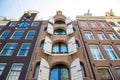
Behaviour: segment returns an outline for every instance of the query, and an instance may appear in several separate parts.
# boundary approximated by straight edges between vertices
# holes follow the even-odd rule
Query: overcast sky
[[[23,15],[24,11],[30,10],[34,10],[39,11],[40,15],[39,17],[44,19],[48,19],[50,15],[51,16],[54,16],[56,13],[56,11],[61,10],[65,16],[69,16],[73,19],[75,19],[76,15],[82,15],[88,11],[89,8],[90,10],[90,11],[93,15],[98,16],[104,16],[106,11],[107,12],[111,10],[109,9],[113,9],[113,10],[115,14],[115,15],[120,16],[120,0],[0,0],[0,16],[6,16],[8,18],[18,19]]]

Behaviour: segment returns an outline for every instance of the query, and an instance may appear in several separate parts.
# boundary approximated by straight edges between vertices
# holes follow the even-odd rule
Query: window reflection
[[[66,35],[66,31],[61,29],[58,29],[54,31],[54,35]]]

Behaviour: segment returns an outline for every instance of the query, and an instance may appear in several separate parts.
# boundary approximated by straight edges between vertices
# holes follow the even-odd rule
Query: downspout
[[[92,72],[93,74],[92,69],[90,65],[90,61],[89,61],[87,53],[85,49],[85,44],[84,46],[83,40],[81,34],[80,28],[78,26],[78,22],[76,20],[75,23],[76,27],[78,30],[79,39],[80,39],[82,44],[83,50],[85,56],[85,60],[86,59],[89,70],[91,80],[95,80],[93,75]]]

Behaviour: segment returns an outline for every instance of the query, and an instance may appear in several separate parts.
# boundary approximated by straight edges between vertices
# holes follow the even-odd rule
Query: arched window
[[[57,20],[56,22],[55,20],[55,24],[65,24],[65,22],[61,20]]]
[[[38,62],[35,67],[34,73],[33,76],[34,79],[37,79],[38,77],[39,70],[40,66],[40,62]]]
[[[66,31],[62,29],[58,29],[54,31],[54,35],[66,35]]]
[[[70,75],[69,70],[66,66],[62,65],[58,64],[60,65],[58,65],[54,67],[50,70],[50,80],[70,80],[70,76],[69,78]]]
[[[79,48],[80,47],[78,41],[76,39],[76,47]]]
[[[40,48],[43,48],[44,46],[44,40],[42,40],[40,46]]]
[[[85,77],[86,77],[85,69],[83,63],[80,62],[81,72],[82,70],[82,76]]]
[[[52,53],[55,54],[63,54],[68,53],[68,50],[67,45],[61,42],[57,42],[59,43],[54,44],[52,48]]]

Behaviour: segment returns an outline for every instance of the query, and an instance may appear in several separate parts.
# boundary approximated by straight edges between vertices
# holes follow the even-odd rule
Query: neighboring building
[[[64,16],[61,11],[57,11],[56,15],[52,17],[51,18],[50,16],[48,20],[36,20],[36,15],[37,17],[38,12],[34,11],[28,11],[24,13],[24,14],[19,21],[9,21],[5,26],[1,28],[0,35],[0,80],[120,80],[120,36],[118,32],[120,31],[118,28],[120,27],[119,25],[120,17],[114,16],[114,13],[111,11],[106,13],[106,16],[92,16],[92,15],[88,9],[88,12],[81,16],[77,16],[76,18],[77,19],[72,21],[69,17]],[[113,22],[117,20],[117,30],[111,25],[110,21],[113,20]]]
[[[0,80],[26,80],[26,76],[28,71],[29,65],[32,58],[33,53],[34,49],[37,39],[41,26],[42,21],[34,21],[34,19],[37,13],[35,12],[29,12],[29,10],[27,14],[26,12],[19,21],[11,21],[5,26],[3,28],[0,32]]]
[[[80,30],[80,34],[82,35],[83,41],[88,57],[89,61],[90,59],[90,64],[92,68],[92,71],[94,75],[94,80],[120,80],[120,37],[117,33],[106,20],[106,18],[109,18],[105,16],[95,16],[89,15],[91,13],[88,13],[88,15],[80,16],[77,16],[78,25]]]

